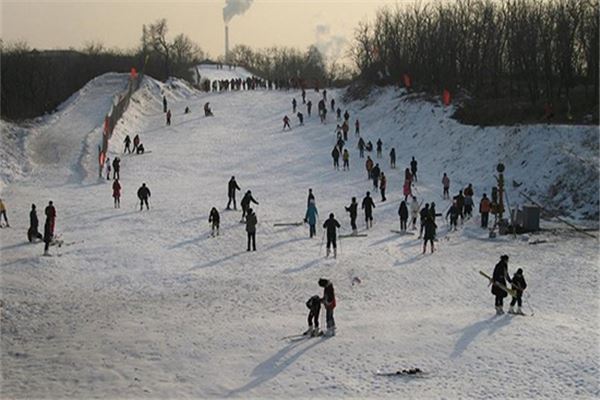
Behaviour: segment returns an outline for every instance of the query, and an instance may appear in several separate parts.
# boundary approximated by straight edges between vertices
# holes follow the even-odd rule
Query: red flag
[[[451,102],[451,94],[449,90],[445,89],[444,88],[442,99],[443,99],[443,103],[445,106],[449,106]]]
[[[409,75],[405,73],[404,75],[403,73],[403,82],[405,87],[407,88],[411,88],[411,80]]]

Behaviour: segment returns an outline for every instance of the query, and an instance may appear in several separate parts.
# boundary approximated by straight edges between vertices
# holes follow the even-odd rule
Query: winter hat
[[[252,208],[248,208],[247,211],[248,215],[249,214],[253,212]]]
[[[334,214],[332,213],[330,213],[329,218],[334,218]]]
[[[328,279],[320,278],[318,282],[318,285],[322,287],[325,287],[328,283],[330,281],[326,280]]]
[[[523,270],[520,268],[515,272],[520,275],[523,273]]]
[[[505,254],[506,255],[503,255],[499,258],[502,260],[508,261],[509,260],[509,256]]]

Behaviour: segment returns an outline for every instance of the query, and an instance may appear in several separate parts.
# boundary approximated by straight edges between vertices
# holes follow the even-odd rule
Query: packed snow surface
[[[423,255],[417,233],[401,236],[396,233],[404,170],[413,155],[419,162],[416,194],[420,201],[435,202],[442,213],[449,203],[441,198],[441,173],[449,173],[452,193],[473,182],[476,200],[495,183],[495,164],[501,160],[507,165],[506,180],[524,184],[518,189],[507,187],[511,204],[522,202],[517,190],[546,192],[557,174],[568,173],[565,152],[585,161],[597,176],[597,150],[585,144],[598,141],[596,127],[475,128],[462,126],[449,118],[451,111],[429,103],[407,100],[403,93],[385,89],[365,101],[342,105],[351,115],[350,172],[334,171],[330,154],[335,138],[333,112],[325,125],[319,124],[315,105],[322,94],[309,91],[313,112],[300,127],[291,112],[291,98],[302,99],[296,91],[200,93],[175,80],[165,84],[146,79],[112,138],[109,157],[121,156],[122,208],[113,209],[111,181],[98,180],[95,156],[104,112],[125,83],[117,76],[104,76],[81,95],[82,105],[72,104],[10,146],[21,145],[30,167],[15,175],[2,191],[12,228],[0,230],[2,398],[313,398],[336,397],[373,398],[595,398],[599,397],[598,240],[566,230],[490,240],[477,215],[452,233],[440,217],[435,253]],[[308,239],[308,226],[274,227],[274,223],[303,221],[308,187],[314,191],[321,224],[332,211],[347,234],[351,228],[344,207],[370,189],[376,202],[375,224],[366,237],[340,240],[337,259],[325,259],[320,225],[315,239]],[[478,270],[491,273],[501,254],[510,254],[509,273],[523,267],[528,284],[524,309],[528,316],[495,316],[489,286]],[[337,336],[291,342],[280,338],[306,330],[306,299],[323,291],[316,283],[321,276],[332,280],[337,292]],[[52,257],[42,257],[42,244],[29,244],[25,239],[31,202],[37,204],[42,227],[43,209],[50,199],[57,205],[57,229],[67,245],[51,248]],[[250,189],[258,202],[257,252],[246,252],[246,235],[240,211],[225,211],[228,179],[234,174],[243,192]],[[366,176],[363,159],[359,159],[353,125],[360,118],[362,136],[374,143],[382,137],[384,158],[374,157],[388,177],[387,202],[382,202]],[[139,134],[148,154],[123,156],[123,138]],[[208,214],[213,205],[221,211],[221,236],[209,236]],[[151,190],[150,211],[140,211],[135,192],[144,181]],[[375,374],[413,367],[428,372],[421,378],[379,376]],[[166,95],[173,114],[172,126],[166,126],[161,96]],[[398,169],[390,169],[387,154],[395,146]],[[209,100],[216,116],[205,118],[201,108]],[[293,129],[282,133],[282,117],[289,114]],[[593,212],[595,205],[578,207],[575,216]],[[592,194],[598,190],[598,180],[587,182]],[[328,91],[340,104],[342,92]],[[366,230],[359,212],[359,230]]]

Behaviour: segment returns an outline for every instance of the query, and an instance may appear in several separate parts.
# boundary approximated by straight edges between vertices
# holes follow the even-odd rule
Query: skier
[[[436,234],[436,229],[437,227],[434,221],[429,217],[427,217],[425,223],[424,243],[423,246],[423,254],[425,254],[428,240],[431,244],[431,251],[433,254],[434,250],[434,242]]]
[[[417,219],[419,215],[420,205],[417,200],[416,196],[412,196],[412,200],[410,206],[410,210],[412,221],[412,229],[416,231],[416,225]]]
[[[311,103],[310,99],[306,104],[307,108],[307,113],[310,118],[311,115],[312,101]]]
[[[166,117],[166,125],[169,126],[171,125],[171,111],[170,108],[167,112]]]
[[[347,110],[345,110],[344,117],[344,121],[347,122],[349,120],[350,116]]]
[[[463,191],[465,197],[472,197],[474,195],[474,191],[471,183],[469,183],[467,188],[464,189],[464,193]]]
[[[525,315],[521,309],[522,305],[522,295],[527,286],[525,279],[523,275],[523,271],[520,267],[512,277],[511,287],[515,292],[517,296],[513,296],[508,312],[514,314]],[[512,308],[517,304],[517,309],[516,311]]]
[[[285,115],[283,119],[284,126],[283,127],[284,132],[287,126],[291,131],[291,127],[289,123],[290,121],[287,115]]]
[[[360,158],[364,158],[364,155],[365,143],[362,137],[360,138],[359,139],[358,144],[357,146],[359,150],[359,156]]]
[[[112,164],[113,166],[113,179],[120,179],[120,161],[121,161],[119,157],[115,157],[113,160]]]
[[[401,201],[398,211],[398,213],[400,220],[400,231],[405,232],[407,229],[408,212],[408,208],[406,204],[406,201]]]
[[[425,227],[426,220],[428,219],[429,213],[429,205],[430,204],[426,203],[424,208],[420,210],[420,230],[418,238],[420,239],[422,237]]]
[[[396,167],[396,154],[395,149],[393,146],[389,154],[390,158],[390,165],[392,169],[395,169]]]
[[[166,113],[167,111],[167,101],[166,96],[163,96],[163,112]]]
[[[325,103],[327,100],[327,91],[328,90],[324,89],[322,95],[323,93],[323,99]]]
[[[43,255],[46,256],[50,256],[49,252],[49,248],[51,241],[52,243],[53,237],[52,226],[53,224],[50,217],[49,219],[48,215],[45,222],[43,240],[45,244],[44,248],[44,252]]]
[[[347,121],[344,121],[341,128],[343,133],[343,138],[346,142],[348,140],[348,136],[349,126]]]
[[[436,208],[435,202],[433,202],[430,204],[429,211],[429,217],[433,220],[434,224],[436,220],[436,211],[435,206]]]
[[[236,190],[241,190],[236,181],[234,176],[233,175],[228,183],[228,201],[226,209],[230,211],[230,206],[232,201],[233,203],[233,209],[237,211],[236,204]]]
[[[383,172],[381,172],[380,178],[380,182],[379,187],[382,199],[381,198],[382,203],[386,201],[385,192],[387,184],[387,180]]]
[[[369,152],[371,152],[373,149],[373,145],[371,141],[369,140],[365,146],[365,149]]]
[[[49,223],[50,235],[50,241],[54,235],[56,216],[57,215],[56,210],[53,204],[53,201],[49,201],[48,205],[45,209],[46,223]]]
[[[210,117],[214,115],[210,107],[210,102],[206,102],[204,106],[205,117]]]
[[[360,123],[358,117],[355,122],[355,136],[360,136]]]
[[[141,142],[137,147],[136,154],[144,154],[145,150],[144,146]]]
[[[30,226],[28,230],[28,238],[29,242],[34,242],[32,241],[36,238],[42,240],[43,240],[43,236],[38,230],[39,223],[37,215],[36,208],[35,204],[32,204],[32,207],[30,213]]]
[[[302,113],[298,111],[297,116],[299,120],[299,124],[300,126],[304,125],[303,122],[304,117]]]
[[[366,197],[364,198],[363,199],[361,207],[364,211],[365,215],[366,228],[372,227],[373,221],[372,209],[376,207],[371,197],[370,196],[370,192],[366,191]]]
[[[318,295],[314,295],[306,302],[306,306],[310,309],[308,316],[308,330],[303,333],[303,335],[308,335],[312,337],[320,336],[319,327],[319,317],[321,306],[321,299]]]
[[[446,215],[446,221],[450,216],[450,229],[454,228],[455,232],[457,229],[457,222],[459,214],[459,211],[455,200],[449,209]]]
[[[337,144],[333,149],[331,153],[332,159],[333,157],[333,165],[334,169],[339,170],[339,158],[340,154]]]
[[[303,104],[306,104],[306,93],[305,89],[302,89],[302,95],[301,93],[302,99]]]
[[[343,170],[349,170],[349,153],[347,149],[344,149],[343,154]]]
[[[367,159],[365,163],[365,167],[367,171],[368,180],[372,179],[371,178],[371,172],[373,168],[374,164],[370,156],[367,156]]]
[[[493,272],[491,293],[495,296],[495,307],[497,315],[504,314],[503,307],[503,299],[507,296],[507,292],[499,286],[506,287],[506,281],[511,282],[511,278],[508,274],[508,268],[507,264],[509,259],[508,255],[502,255],[499,262],[496,265]]]
[[[380,138],[379,138],[377,142],[376,141],[377,157],[380,158],[382,157],[382,142]]]
[[[220,216],[218,210],[214,207],[213,206],[210,212],[210,213],[208,222],[211,223],[211,237],[215,237],[215,230],[217,237],[219,234]]]
[[[121,186],[118,179],[117,179],[113,181],[112,189],[113,191],[112,197],[114,198],[114,208],[120,208],[120,204]]]
[[[189,106],[186,106],[185,111],[184,109],[184,114],[188,114],[190,113],[190,109]]]
[[[318,215],[318,211],[315,204],[314,199],[309,201],[305,215],[304,222],[309,224],[309,237],[311,238],[316,235],[316,224]]]
[[[331,111],[334,112],[335,110],[335,99],[332,98],[330,103],[331,107]]]
[[[292,103],[292,113],[296,113],[297,103],[295,98],[293,98]]]
[[[326,229],[327,236],[326,257],[328,257],[330,253],[330,247],[333,247],[334,258],[338,257],[337,256],[336,233],[338,232],[335,230],[341,227],[339,223],[335,218],[333,213],[330,213],[329,218],[325,222],[322,227]]]
[[[341,109],[338,107],[336,111],[336,115],[337,121],[341,121]]]
[[[255,213],[253,212],[252,208],[248,208],[247,211],[246,221],[247,243],[247,251],[249,252],[251,248],[252,243],[252,250],[256,252],[256,242],[255,244],[256,232],[257,218]]]
[[[449,192],[450,182],[449,178],[445,172],[444,172],[442,180],[443,188],[443,199],[449,199]]]
[[[373,184],[375,191],[378,187],[378,182],[380,177],[381,171],[379,167],[379,166],[378,162],[371,170],[371,176],[373,183]]]
[[[8,220],[7,221],[6,207],[2,199],[0,199],[0,225],[1,223],[1,219],[3,216],[5,223],[6,221],[6,227],[10,227]],[[0,226],[1,228],[1,224]]]
[[[410,163],[411,171],[414,182],[417,182],[417,162],[413,156],[411,161]]]
[[[405,184],[407,181],[409,186],[412,185],[413,177],[408,167],[407,169],[406,167],[405,172]]]
[[[124,149],[124,153],[126,152],[130,154],[131,152],[130,146],[131,142],[130,136],[128,135],[126,135],[126,138],[124,140],[125,147]]]
[[[336,329],[334,317],[334,310],[336,306],[336,302],[333,284],[329,280],[321,278],[318,282],[319,286],[324,288],[324,292],[322,302],[325,308],[326,312],[326,322],[327,330],[325,334],[327,336],[335,336],[335,331]]]
[[[140,211],[144,210],[143,209],[143,205],[146,204],[147,210],[149,210],[148,198],[152,196],[149,189],[144,182],[142,185],[138,190],[137,193],[138,198],[140,201]]]
[[[464,206],[464,198],[462,190],[459,190],[459,194],[452,199],[456,202],[456,203],[461,221],[461,225],[465,217],[464,216],[463,212]]]
[[[489,213],[491,209],[491,204],[489,199],[488,199],[486,194],[484,193],[480,203],[479,211],[481,215],[481,227],[483,228],[487,228],[488,226]]]
[[[411,184],[409,180],[405,180],[403,187],[403,193],[405,197],[405,201],[407,201],[408,197],[412,196],[412,191]]]
[[[473,205],[473,201],[471,196],[466,196],[464,200],[464,211],[465,217],[466,219],[470,219],[472,216]]]
[[[307,207],[308,207],[311,201],[315,202],[315,198],[313,192],[312,193],[312,188],[309,188],[307,200]]]
[[[111,169],[110,158],[107,157],[105,162],[106,166],[106,170],[107,178],[105,179],[110,180],[110,175]]]
[[[138,146],[140,142],[140,138],[138,134],[136,134],[133,140],[133,152],[136,152]]]
[[[358,233],[357,230],[356,222],[357,214],[357,207],[358,205],[356,201],[356,197],[352,197],[352,200],[350,205],[346,207],[345,206],[345,210],[350,214],[352,233],[352,234],[356,235]]]
[[[242,212],[242,217],[240,222],[244,222],[244,220],[249,209],[250,203],[252,202],[258,205],[259,204],[253,197],[250,190],[248,190],[245,194],[241,201]]]

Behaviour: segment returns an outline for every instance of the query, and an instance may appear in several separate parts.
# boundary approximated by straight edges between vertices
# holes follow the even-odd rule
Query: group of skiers
[[[28,240],[33,243],[35,239],[41,240],[45,243],[43,255],[48,256],[49,254],[49,248],[54,240],[54,236],[56,221],[56,209],[52,201],[49,202],[44,211],[46,217],[44,227],[44,231],[43,235],[38,231],[39,221],[37,216],[36,205],[33,203],[30,211],[30,225],[27,234]]]
[[[311,296],[306,303],[307,308],[309,309],[308,319],[308,329],[301,335],[307,335],[312,337],[323,336],[335,336],[336,327],[334,317],[334,310],[336,306],[335,290],[331,281],[321,277],[318,281],[318,285],[323,288],[323,297],[316,295]],[[326,326],[327,330],[324,332],[320,331],[319,326],[319,317],[321,308],[321,304],[325,307],[326,315]]]

